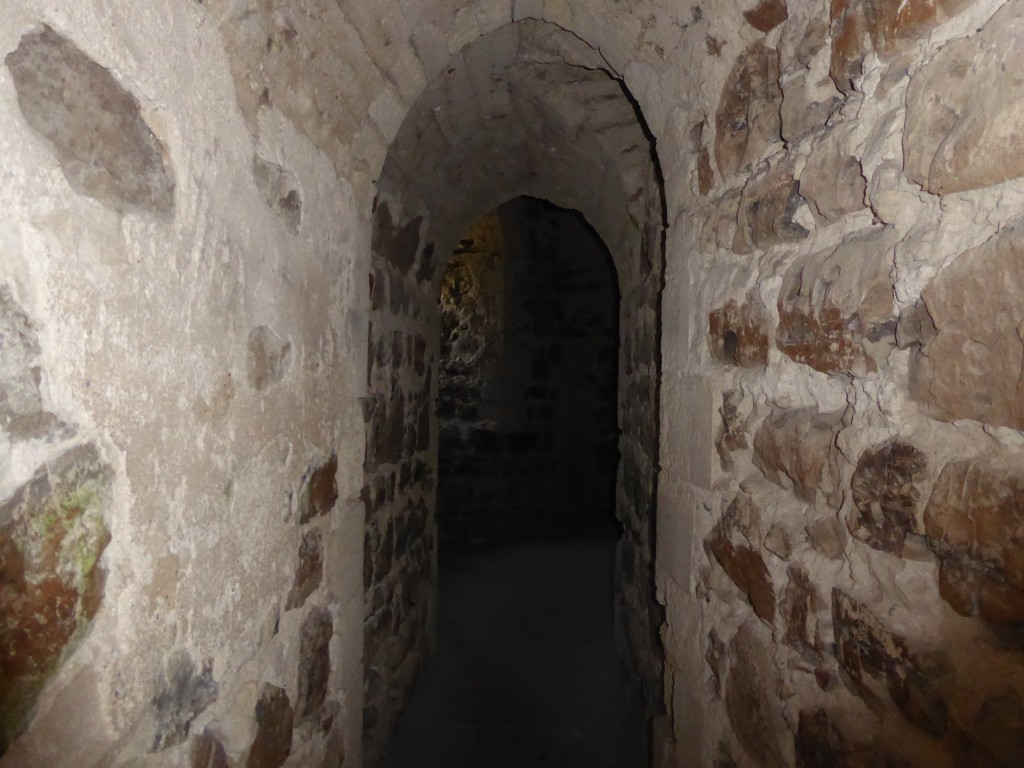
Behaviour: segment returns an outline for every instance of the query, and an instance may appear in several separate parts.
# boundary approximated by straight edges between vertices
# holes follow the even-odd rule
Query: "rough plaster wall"
[[[107,577],[92,624],[39,696],[27,731],[3,757],[4,766],[183,765],[197,747],[254,766],[292,741],[292,764],[336,763],[344,751],[358,762],[362,601],[360,584],[362,426],[358,408],[365,351],[364,288],[369,230],[348,183],[339,180],[318,150],[269,104],[248,127],[238,111],[221,38],[202,5],[14,2],[0,20],[0,106],[4,168],[0,196],[0,275],[6,316],[18,321],[3,331],[3,350],[20,345],[35,381],[4,367],[4,387],[17,393],[0,440],[0,480],[4,530],[24,555],[34,545],[18,531],[62,530],[87,542],[72,524],[73,507],[57,498],[39,504],[19,490],[45,465],[57,490],[66,468],[68,458],[89,450],[107,469],[109,489],[94,512],[110,535],[98,565]],[[173,179],[172,196],[151,205],[129,188],[140,168],[101,168],[105,154],[128,151],[117,126],[136,108]],[[80,67],[74,93],[50,91],[34,106],[32,98],[70,70],[47,71],[33,60],[32,41],[46,23],[93,65]],[[268,734],[267,709],[294,713],[295,733]],[[58,504],[66,521],[43,529],[47,504]],[[106,76],[132,96],[118,97],[115,90],[88,90]],[[12,578],[15,552],[5,550],[4,579]],[[27,34],[27,68],[13,54]],[[275,166],[291,179],[272,189]],[[53,131],[31,122],[41,112]]]

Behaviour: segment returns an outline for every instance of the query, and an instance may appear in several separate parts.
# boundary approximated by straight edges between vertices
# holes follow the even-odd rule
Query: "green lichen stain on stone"
[[[112,471],[100,458],[94,445],[75,447],[42,467],[0,507],[0,701],[0,755],[31,717],[31,710],[43,686],[85,634],[102,601],[106,573],[98,563],[111,538],[103,516],[109,502]]]

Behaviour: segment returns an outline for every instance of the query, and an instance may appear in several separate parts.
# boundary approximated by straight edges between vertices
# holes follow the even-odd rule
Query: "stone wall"
[[[665,765],[1016,765],[1021,763],[1020,550],[1021,201],[1020,0],[667,2],[663,0],[287,1],[170,0],[166,3],[12,0],[0,20],[0,339],[0,524],[4,765],[360,765],[364,683],[374,745],[388,691],[406,689],[430,636],[435,430],[429,416],[436,357],[438,259],[479,216],[522,194],[581,211],[613,254],[621,290],[617,509],[627,533],[620,551],[619,627],[655,704],[664,649],[664,710],[655,737]],[[395,638],[415,636],[409,663],[399,663]]]
[[[692,197],[669,252],[689,251],[687,263],[670,260],[666,302],[686,301],[691,308],[685,334],[666,330],[684,348],[672,356],[662,404],[670,414],[662,444],[661,530],[676,529],[658,540],[659,582],[668,602],[669,701],[674,710],[675,765],[696,748],[703,764],[750,766],[1017,765],[1024,757],[1024,666],[1021,662],[1018,517],[1013,508],[1024,447],[1019,419],[1022,305],[1015,299],[1021,267],[1016,203],[1024,190],[1008,133],[1019,111],[997,71],[1015,59],[1024,7],[1017,3],[836,1],[829,7],[771,1],[713,21],[707,49],[725,60],[707,94],[708,116],[695,134]],[[713,438],[714,454],[692,455],[678,475],[671,472],[697,410],[700,434]],[[698,724],[683,722],[702,699]]]

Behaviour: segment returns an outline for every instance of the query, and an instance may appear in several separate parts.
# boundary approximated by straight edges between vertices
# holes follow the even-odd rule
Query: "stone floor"
[[[525,543],[471,551],[442,551],[438,644],[407,709],[399,719],[383,768],[643,768],[646,764],[644,726],[638,703],[629,695],[617,672],[612,643],[612,560],[614,540],[595,538],[584,541]]]

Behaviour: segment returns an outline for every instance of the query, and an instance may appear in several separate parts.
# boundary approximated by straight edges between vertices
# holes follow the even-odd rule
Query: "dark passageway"
[[[644,764],[644,715],[638,696],[632,703],[614,645],[613,577],[615,541],[621,530],[614,522],[618,437],[616,402],[618,353],[618,295],[615,272],[606,248],[581,216],[539,200],[521,198],[505,204],[471,228],[450,258],[440,289],[441,336],[438,386],[439,456],[438,520],[440,584],[437,647],[406,713],[399,719],[386,767],[564,766],[634,768]]]
[[[614,541],[608,535],[567,541],[523,542],[498,548],[442,552],[437,649],[425,669],[407,710],[399,716],[384,768],[636,768],[646,765],[643,712],[638,698],[631,698],[619,672],[612,640],[612,566]]]

